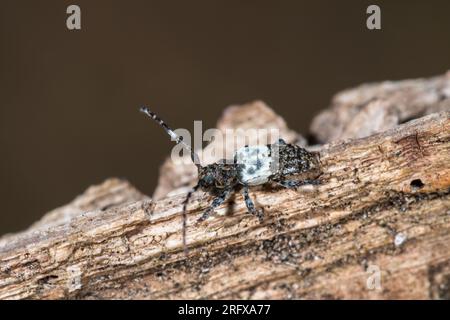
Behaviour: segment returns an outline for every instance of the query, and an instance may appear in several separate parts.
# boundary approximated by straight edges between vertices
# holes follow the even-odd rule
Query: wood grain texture
[[[189,203],[187,239],[189,249],[187,257],[182,250],[181,213],[185,193],[183,188],[158,200],[153,200],[141,194],[125,181],[113,179],[90,189],[73,203],[56,211],[25,232],[0,238],[0,299],[41,298],[123,299],[234,298],[252,299],[321,298],[388,298],[449,299],[450,290],[450,112],[446,111],[428,115],[365,138],[337,141],[318,147],[323,173],[320,186],[306,186],[297,190],[265,188],[253,189],[252,195],[258,205],[264,207],[266,216],[262,223],[247,213],[241,195],[236,195],[234,204],[227,203],[218,208],[216,215],[202,223],[195,222],[212,198],[197,192]],[[380,286],[373,288],[371,282],[376,271],[380,272]]]
[[[351,138],[359,138],[387,130],[413,119],[429,114],[449,110],[450,106],[450,70],[445,74],[437,77],[398,81],[386,81],[379,83],[364,84],[357,87],[340,92],[333,98],[331,106],[316,116],[311,125],[311,135],[318,141],[322,143]]]

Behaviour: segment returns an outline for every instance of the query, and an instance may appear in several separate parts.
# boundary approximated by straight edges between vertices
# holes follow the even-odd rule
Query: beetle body
[[[183,242],[186,248],[186,208],[192,193],[199,189],[210,194],[215,197],[210,205],[198,220],[203,221],[221,204],[230,197],[232,193],[242,190],[248,212],[263,220],[263,208],[257,209],[249,195],[249,187],[270,184],[276,184],[286,188],[296,188],[302,185],[319,183],[320,167],[316,155],[295,144],[288,144],[280,138],[275,144],[252,146],[246,146],[237,150],[232,161],[221,160],[215,163],[204,166],[200,164],[198,155],[162,120],[154,113],[144,106],[142,111],[162,126],[172,139],[181,144],[190,152],[191,158],[198,170],[198,181],[195,187],[187,194],[183,207]]]

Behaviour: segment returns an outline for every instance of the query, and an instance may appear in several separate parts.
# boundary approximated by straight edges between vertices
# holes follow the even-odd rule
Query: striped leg
[[[285,180],[277,183],[280,185],[286,188],[294,188],[294,189],[304,185],[310,184],[311,185],[318,185],[320,184],[320,180],[312,180],[309,179],[305,180]]]
[[[215,198],[210,206],[204,211],[202,216],[197,220],[200,222],[201,222],[207,219],[214,210],[216,208],[221,205],[224,201],[228,199],[231,194],[233,189],[225,189],[220,195]]]
[[[261,221],[263,220],[264,212],[262,208],[259,209],[259,210],[255,208],[255,206],[252,200],[249,195],[249,190],[248,185],[244,185],[243,190],[244,199],[248,210],[248,212],[257,217]]]

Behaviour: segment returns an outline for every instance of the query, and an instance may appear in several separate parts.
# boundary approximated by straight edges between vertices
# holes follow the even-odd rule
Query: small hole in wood
[[[421,179],[415,179],[413,180],[412,180],[410,184],[412,188],[419,189],[423,187],[424,185],[424,184]]]

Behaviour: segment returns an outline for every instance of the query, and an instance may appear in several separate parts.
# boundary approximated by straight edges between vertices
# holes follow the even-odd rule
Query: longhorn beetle
[[[183,244],[186,251],[186,211],[187,205],[193,193],[199,189],[215,197],[210,205],[198,220],[200,222],[208,218],[212,212],[235,192],[242,190],[248,212],[257,217],[262,221],[264,212],[262,208],[257,209],[249,195],[249,187],[268,184],[276,184],[286,188],[296,188],[306,184],[319,184],[320,166],[316,155],[294,144],[288,144],[280,138],[276,143],[267,145],[247,146],[241,148],[235,153],[232,161],[223,160],[204,166],[200,164],[199,157],[191,147],[183,141],[183,137],[178,135],[161,119],[147,107],[143,107],[139,110],[158,123],[177,144],[182,144],[189,152],[192,160],[198,171],[198,182],[187,195],[183,203]]]

